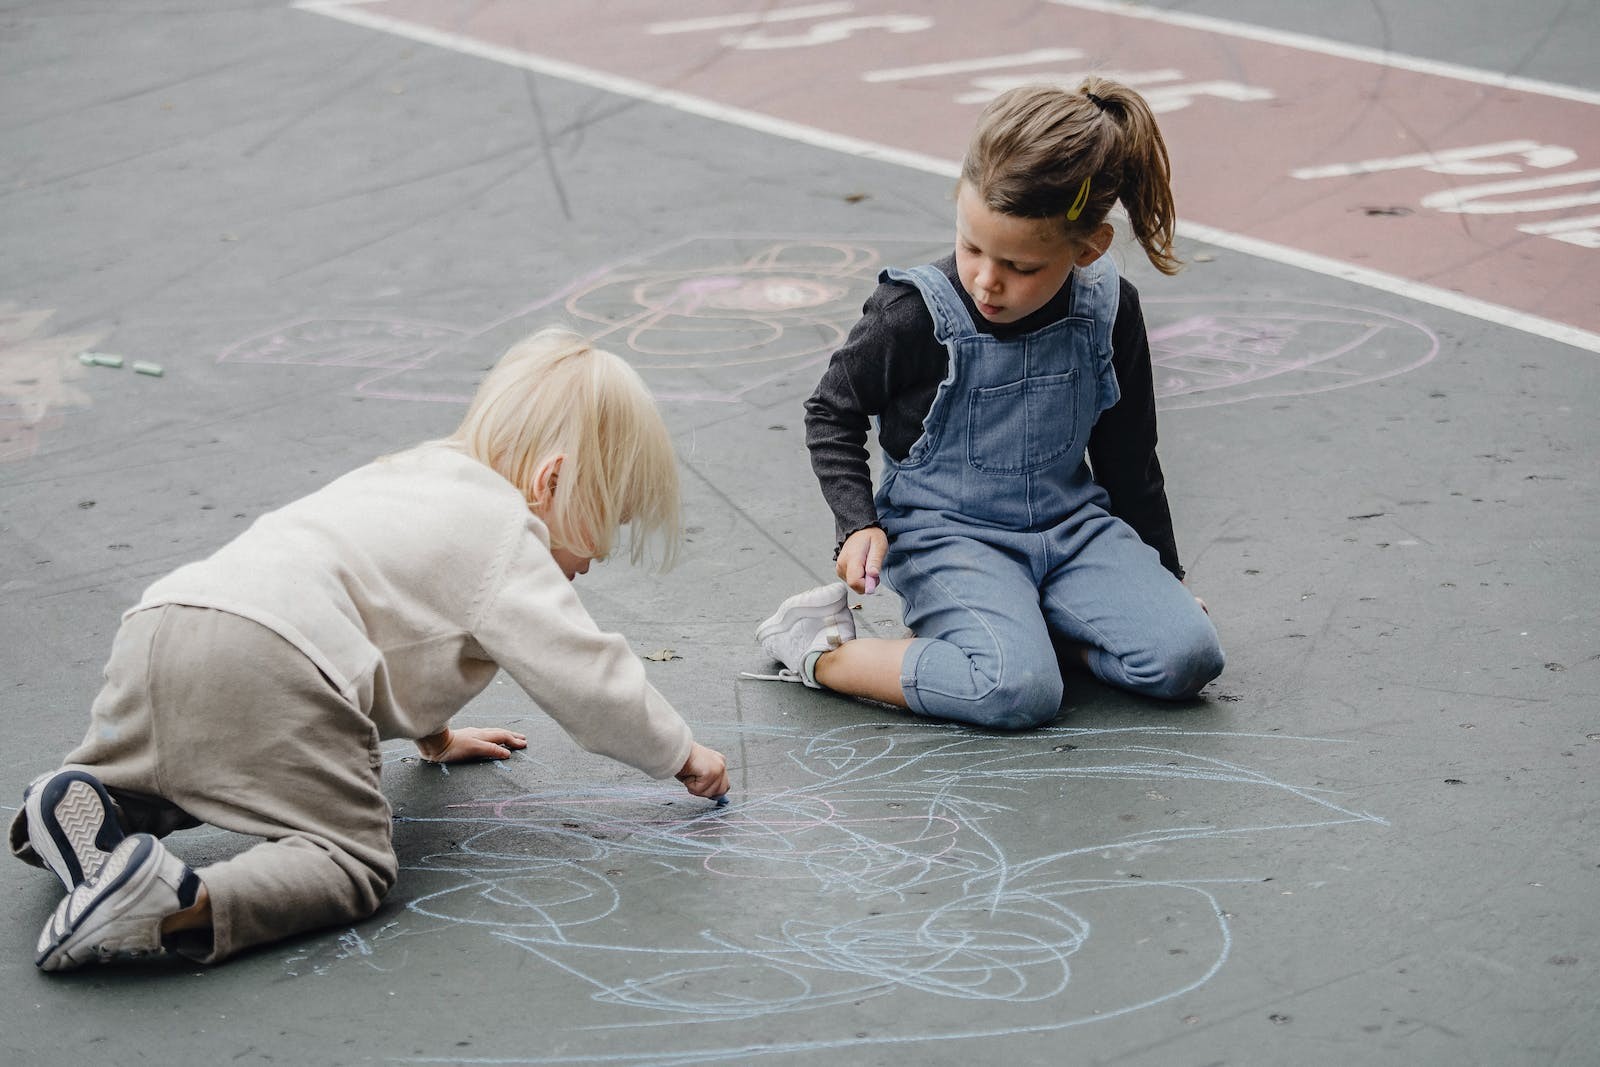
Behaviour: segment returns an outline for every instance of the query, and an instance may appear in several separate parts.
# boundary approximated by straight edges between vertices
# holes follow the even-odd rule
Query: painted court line
[[[650,24],[646,31],[652,34],[667,34],[738,28],[849,14],[854,6],[846,1],[809,6]]]
[[[812,146],[877,161],[892,163],[953,178],[959,175],[958,163],[826,131],[598,70],[406,21],[346,6],[351,3],[378,4],[387,0],[297,0],[293,7],[451,51],[583,85]]]
[[[1174,11],[1153,9],[1114,0],[1048,0],[1051,4],[1200,30],[1413,72],[1457,79],[1487,86],[1509,88],[1584,103],[1600,105],[1600,92],[1443,62],[1423,59],[1363,46],[1358,46],[1297,33],[1249,25],[1219,18]]]
[[[1436,307],[1574,346],[1600,354],[1600,335],[1466,295],[1416,282],[1400,276],[1354,265],[1331,258],[1194,223],[1180,223],[1179,231],[1183,236],[1271,261],[1384,291]]]
[[[1592,117],[1571,107],[1600,104],[1600,94],[1190,15],[1149,11],[1100,0],[1054,0],[1040,11],[1069,7],[1085,14],[1075,25],[1085,40],[1099,32],[1099,56],[1114,48],[1130,79],[1161,110],[1176,164],[1195,159],[1186,181],[1182,236],[1390,293],[1594,352],[1600,352],[1600,311],[1583,280],[1600,234],[1590,215],[1515,223],[1527,214],[1600,203],[1600,194],[1570,188],[1600,175],[1591,171],[1550,173],[1587,150],[1600,155]],[[563,41],[568,58],[556,59],[504,43],[522,37],[506,27],[526,15],[512,5],[486,3],[448,23],[439,0],[398,0],[354,6],[341,0],[300,0],[294,7],[386,33],[832,151],[954,178],[960,163],[942,153],[952,130],[969,128],[977,102],[1023,79],[1081,77],[1084,71],[1006,72],[1041,64],[1072,64],[1080,49],[1020,48],[1023,38],[985,41],[987,53],[889,64],[881,41],[909,39],[909,15],[845,16],[871,3],[805,5],[732,15],[724,5],[686,3],[677,22],[629,25],[623,14],[571,43],[582,8],[559,2],[540,12],[549,39]],[[1392,72],[1378,79],[1404,103],[1419,99],[1430,124],[1467,141],[1385,158],[1359,145],[1387,146],[1383,131],[1355,126],[1331,143],[1290,144],[1303,158],[1265,158],[1240,171],[1236,160],[1216,158],[1217,144],[1247,143],[1269,152],[1286,138],[1258,123],[1321,138],[1332,123],[1315,111],[1327,93],[1292,80],[1317,61],[1326,64],[1312,75],[1334,85],[1355,81],[1337,63],[1374,64]],[[1508,138],[1506,109],[1491,98],[1478,109],[1496,137],[1459,129],[1460,83],[1539,95],[1560,111],[1543,117],[1543,126]],[[1189,42],[1188,70],[1156,69],[1133,49],[1174,56],[1189,32],[1225,35],[1261,52],[1231,57],[1256,84],[1225,78],[1209,48]],[[1128,44],[1125,28],[1089,25],[1093,18],[1138,18],[1181,35],[1174,40]],[[905,83],[937,86],[940,77],[968,85],[968,91],[941,97],[922,90],[893,131],[875,125],[907,102]],[[943,31],[957,49],[966,38],[959,5],[933,5]],[[827,48],[829,68],[857,72],[815,83],[819,43]],[[1420,205],[1399,230],[1386,203]],[[901,92],[882,107],[860,101],[863,92]],[[717,62],[693,66],[697,25],[699,47],[714,50]],[[1363,212],[1350,201],[1357,196],[1390,198]],[[649,46],[651,25],[675,32]],[[1389,181],[1357,192],[1340,182]],[[1459,188],[1448,183],[1477,173],[1485,180]],[[896,36],[862,44],[871,28]],[[1345,151],[1347,163],[1315,158]],[[760,101],[762,111],[740,105],[741,98]],[[1421,142],[1429,148],[1445,134],[1433,133]],[[727,33],[712,26],[757,28]],[[1303,111],[1269,110],[1290,103]]]
[[[862,80],[868,82],[885,82],[995,69],[1005,69],[1022,65],[1076,60],[1085,58],[1080,50],[1068,48],[1034,49],[1024,53],[927,64],[909,67],[870,71],[862,74]]]

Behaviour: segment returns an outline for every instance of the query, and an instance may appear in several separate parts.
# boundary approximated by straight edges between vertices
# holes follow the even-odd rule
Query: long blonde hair
[[[1136,237],[1154,267],[1168,275],[1182,267],[1172,248],[1176,219],[1167,149],[1151,108],[1139,93],[1113,80],[1091,75],[1075,91],[1051,85],[1026,85],[997,96],[981,115],[965,157],[961,177],[991,210],[1014,216],[1058,221],[1064,234],[1080,241],[1099,227],[1116,201],[1122,200]]]
[[[544,513],[554,546],[599,559],[609,557],[621,525],[629,526],[630,559],[636,563],[645,557],[648,543],[659,547],[658,564],[664,569],[675,561],[682,539],[678,470],[670,435],[647,387],[636,371],[617,355],[595,348],[575,333],[553,328],[540,331],[511,347],[484,378],[461,424],[447,440],[494,469],[519,489],[532,505],[537,471],[548,458],[564,456],[550,505]]]

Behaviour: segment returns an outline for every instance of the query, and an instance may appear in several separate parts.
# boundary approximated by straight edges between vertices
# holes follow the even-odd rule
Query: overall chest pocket
[[[970,390],[968,418],[968,459],[973,468],[987,474],[1022,474],[1042,469],[1069,452],[1074,446],[1077,433],[1080,381],[1077,369],[1062,374],[1030,378],[1006,385]]]

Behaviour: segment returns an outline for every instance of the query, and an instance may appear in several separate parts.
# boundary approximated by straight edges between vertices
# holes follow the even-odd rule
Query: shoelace
[[[758,674],[750,672],[740,672],[740,677],[756,680],[771,680],[789,682],[803,682],[800,672],[786,667],[773,674]]]

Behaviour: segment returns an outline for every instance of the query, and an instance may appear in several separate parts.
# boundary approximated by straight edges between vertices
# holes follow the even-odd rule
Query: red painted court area
[[[1108,74],[1139,88],[1158,110],[1173,158],[1181,215],[1191,236],[1354,279],[1600,352],[1600,301],[1594,279],[1600,256],[1600,95],[1400,59],[1378,62],[1351,49],[1193,20],[1169,22],[1148,11],[1080,0],[847,0],[774,6],[745,1],[550,0],[535,6],[511,0],[331,0],[300,5],[335,17],[862,154],[881,154],[952,174],[974,120],[986,101],[1013,85],[1043,80],[1075,84],[1087,71]]]

